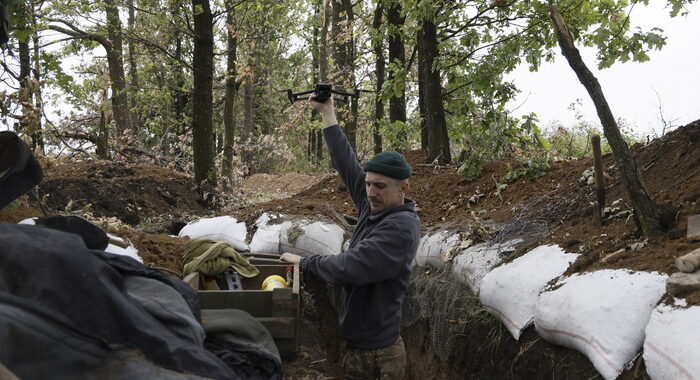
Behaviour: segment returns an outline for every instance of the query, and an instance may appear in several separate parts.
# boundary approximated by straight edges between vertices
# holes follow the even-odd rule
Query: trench
[[[404,315],[401,334],[406,347],[407,360],[406,379],[602,379],[588,358],[580,352],[552,344],[541,338],[532,326],[528,327],[517,342],[497,318],[481,306],[478,300],[466,286],[450,278],[449,271],[428,275],[419,267],[415,267],[404,305]],[[304,314],[300,321],[300,356],[285,363],[286,379],[342,379],[341,360],[345,347],[337,325],[337,313],[334,308],[333,293],[325,283],[307,274],[304,278]],[[641,356],[617,378],[619,379],[648,379]],[[299,373],[298,368],[314,369],[313,373]]]

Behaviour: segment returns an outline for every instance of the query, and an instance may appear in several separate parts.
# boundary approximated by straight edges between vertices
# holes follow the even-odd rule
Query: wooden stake
[[[599,135],[596,134],[591,137],[593,151],[595,180],[595,185],[597,201],[596,204],[596,215],[600,224],[603,224],[605,201],[605,181],[603,169],[601,147],[601,140]]]

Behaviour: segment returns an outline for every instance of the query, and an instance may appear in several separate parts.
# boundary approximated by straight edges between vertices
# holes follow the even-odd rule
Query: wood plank
[[[295,318],[255,318],[259,321],[265,326],[272,336],[274,338],[296,338],[296,324]]]
[[[200,289],[201,280],[201,276],[199,272],[193,272],[189,274],[182,280],[186,283],[192,287],[193,289],[198,290]]]

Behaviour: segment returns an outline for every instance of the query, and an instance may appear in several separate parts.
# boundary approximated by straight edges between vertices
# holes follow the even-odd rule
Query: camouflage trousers
[[[342,366],[345,379],[350,380],[370,379],[375,380],[398,380],[403,379],[406,366],[406,356],[404,343],[400,337],[395,344],[383,348],[374,350],[366,350],[350,347],[349,346],[342,362]]]

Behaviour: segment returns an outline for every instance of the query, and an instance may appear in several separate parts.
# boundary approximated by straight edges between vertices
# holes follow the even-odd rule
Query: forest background
[[[2,58],[3,91],[0,95],[0,111],[3,122],[25,138],[38,153],[82,159],[90,157],[117,160],[152,160],[159,165],[193,173],[197,182],[229,187],[246,174],[276,171],[310,172],[327,169],[319,121],[302,101],[291,105],[283,90],[305,91],[320,82],[333,83],[337,88],[367,90],[338,108],[341,124],[361,160],[383,149],[426,149],[428,163],[461,165],[459,170],[469,178],[477,177],[486,161],[504,158],[518,158],[524,171],[535,174],[546,169],[550,159],[579,157],[590,154],[590,135],[602,132],[596,124],[582,119],[576,125],[544,127],[534,113],[515,115],[508,106],[519,92],[507,75],[524,64],[534,71],[556,56],[557,37],[550,18],[550,3],[559,9],[578,46],[595,49],[597,68],[606,68],[618,62],[647,61],[649,51],[661,49],[667,40],[660,29],[631,27],[634,8],[647,6],[650,1],[576,0],[551,1],[463,0],[269,0],[247,1],[174,0],[20,1],[3,0],[10,10],[12,32]],[[672,18],[686,13],[693,0],[667,0],[665,9]],[[640,138],[620,119],[623,135],[630,143]],[[662,127],[671,127],[671,121],[661,118]],[[54,107],[50,117],[45,110]]]

